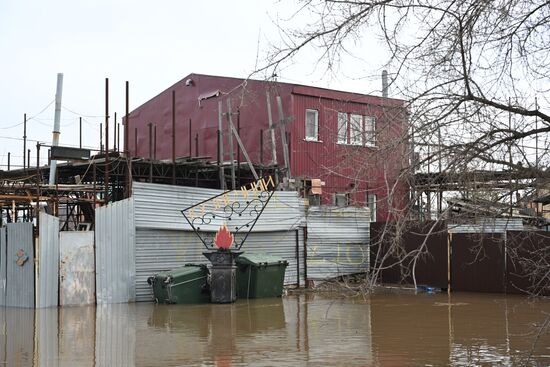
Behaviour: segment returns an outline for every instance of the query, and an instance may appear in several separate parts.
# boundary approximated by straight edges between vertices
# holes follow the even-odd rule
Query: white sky
[[[60,144],[78,146],[78,117],[83,116],[83,146],[99,147],[99,123],[104,121],[105,77],[110,79],[110,115],[118,111],[119,121],[124,111],[124,84],[127,79],[130,83],[130,111],[192,72],[245,78],[255,67],[258,53],[261,63],[270,44],[279,43],[280,33],[274,23],[277,19],[286,19],[297,5],[292,1],[256,0],[222,1],[195,1],[167,0],[160,2],[137,0],[47,0],[1,0],[0,5],[0,154],[0,169],[6,169],[8,151],[12,154],[12,165],[22,165],[23,113],[30,117],[35,116],[54,100],[57,74],[61,71],[64,75]],[[292,65],[279,73],[279,80],[366,93],[377,93],[381,82],[375,78],[354,80],[344,77],[333,79],[311,71],[312,60],[305,51]],[[27,138],[51,144],[51,132],[53,127],[54,103],[28,123]],[[374,46],[357,44],[355,49],[363,47],[370,66],[377,74],[381,64],[376,61]],[[355,63],[353,68],[348,64],[342,74],[349,76],[354,69],[366,74],[364,66]],[[36,141],[29,141],[26,147],[31,148],[31,164],[36,164]],[[45,157],[46,153],[43,149],[40,156]]]

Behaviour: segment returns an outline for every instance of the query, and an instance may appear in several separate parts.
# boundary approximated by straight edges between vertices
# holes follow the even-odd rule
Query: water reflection
[[[445,365],[464,366],[484,364],[514,366],[526,362],[528,353],[534,349],[528,365],[550,365],[550,333],[546,330],[532,349],[535,333],[550,305],[549,301],[532,301],[520,296],[510,297],[471,294],[405,295],[389,294],[372,296],[368,298],[338,298],[315,293],[282,298],[242,301],[229,305],[191,305],[187,306],[140,304],[76,307],[37,310],[0,308],[0,364],[11,366],[164,366],[199,365],[215,366],[278,365],[316,365],[339,366],[362,365],[385,366],[422,365]]]

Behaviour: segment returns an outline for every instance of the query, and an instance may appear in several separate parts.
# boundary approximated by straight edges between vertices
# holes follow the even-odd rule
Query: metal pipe
[[[105,77],[105,156],[104,179],[104,200],[107,205],[109,201],[109,192],[108,194],[109,186],[109,153],[108,155],[109,147],[109,88],[109,79]]]
[[[28,149],[27,152],[27,164],[29,165],[26,167],[30,169],[30,157],[31,149]]]
[[[176,124],[175,119],[176,121],[175,114],[176,116],[175,103],[175,90],[173,90],[172,93],[172,161],[173,165],[172,178],[172,184],[175,185],[176,177],[176,150],[175,141],[176,133],[175,128]]]
[[[156,160],[157,148],[157,126],[155,123],[154,128],[154,144],[153,159]]]
[[[130,82],[126,81],[125,86],[125,114],[126,116],[124,130],[124,152],[127,157],[129,154],[129,150],[128,146],[129,142],[129,92],[129,83]],[[135,150],[138,147],[134,147]]]
[[[27,139],[26,130],[27,116],[25,112],[24,116],[24,120],[23,124],[24,124],[23,143],[23,169],[27,168],[26,167],[26,163],[25,159],[26,155],[26,137]]]
[[[8,152],[8,163],[7,170],[10,171],[11,167],[11,152]]]
[[[117,116],[117,112],[114,112],[113,131],[114,129],[113,142],[113,151],[117,152]]]
[[[61,112],[62,96],[63,74],[58,72],[57,77],[57,83],[55,101],[54,127],[53,131],[52,146],[58,146],[59,142],[60,128],[60,120]],[[50,166],[50,171],[49,184],[54,185],[56,181],[56,171],[57,161],[52,159]]]
[[[192,121],[193,120],[189,119],[189,155],[191,158],[192,154]]]

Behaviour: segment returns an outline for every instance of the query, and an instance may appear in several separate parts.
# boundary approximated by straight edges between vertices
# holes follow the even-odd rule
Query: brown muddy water
[[[318,366],[463,366],[486,365],[511,366],[550,366],[550,326],[541,332],[541,327],[550,310],[550,301],[535,301],[524,297],[474,294],[395,294],[373,295],[366,298],[344,298],[320,294],[299,294],[275,299],[241,300],[231,305],[173,305],[131,304],[35,310],[0,308],[0,361],[7,366],[295,366],[303,365]]]

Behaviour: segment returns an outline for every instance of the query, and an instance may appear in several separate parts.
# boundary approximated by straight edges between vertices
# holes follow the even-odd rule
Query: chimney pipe
[[[382,96],[385,98],[389,97],[388,96],[388,74],[386,70],[383,70],[382,73]]]

